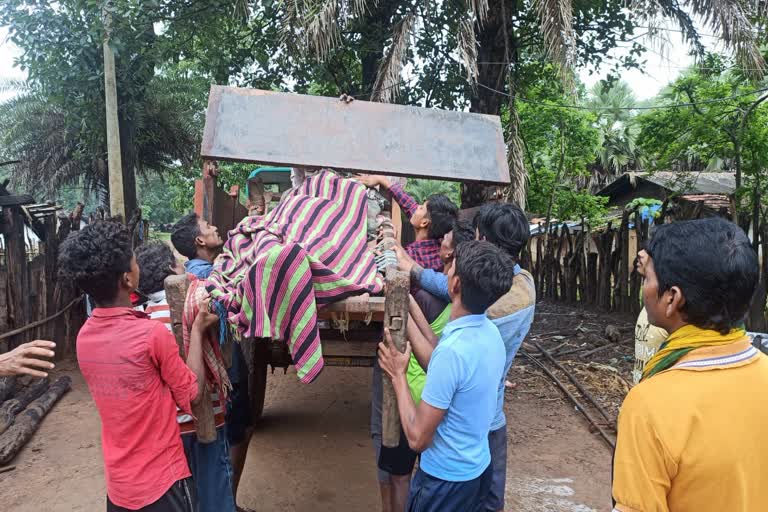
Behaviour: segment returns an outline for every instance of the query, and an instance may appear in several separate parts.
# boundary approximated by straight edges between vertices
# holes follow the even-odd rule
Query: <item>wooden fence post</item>
[[[26,254],[25,231],[24,217],[20,209],[16,207],[3,207],[3,233],[5,241],[5,257],[7,273],[8,301],[8,327],[12,329],[24,326],[29,322],[29,303],[27,291],[29,290],[28,273]],[[21,336],[14,341],[9,342],[9,349],[14,347],[26,337]]]

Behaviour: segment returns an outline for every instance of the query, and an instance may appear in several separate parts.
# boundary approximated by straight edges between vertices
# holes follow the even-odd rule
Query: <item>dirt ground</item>
[[[327,368],[315,384],[300,385],[291,369],[286,376],[279,370],[269,377],[264,420],[253,437],[238,497],[239,504],[257,511],[376,511],[379,503],[374,460],[369,431],[371,369],[358,368]],[[590,432],[587,423],[537,369],[519,359],[509,377],[518,387],[507,391],[506,408],[509,434],[507,496],[507,510],[525,512],[581,512],[610,510],[610,450],[600,438]],[[72,375],[73,388],[44,420],[42,427],[13,463],[17,469],[0,475],[0,500],[2,510],[25,512],[104,511],[105,493],[100,446],[100,422],[84,382],[73,362],[62,362],[57,372]],[[532,333],[532,340],[538,335],[542,344],[559,342],[545,338],[553,323],[568,327],[576,317],[555,321],[544,320]],[[620,355],[629,349],[618,346],[607,362],[623,363]],[[555,307],[543,307],[541,313],[570,314]],[[598,389],[598,400],[617,401]],[[582,361],[571,363],[579,368],[586,367]]]

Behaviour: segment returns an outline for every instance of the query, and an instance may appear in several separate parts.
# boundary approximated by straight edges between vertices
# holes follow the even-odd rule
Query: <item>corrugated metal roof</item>
[[[645,181],[664,188],[673,193],[684,194],[724,194],[729,195],[735,193],[735,174],[730,172],[716,173],[691,173],[657,172],[653,173],[639,172],[629,172],[619,177],[596,194],[602,196],[607,196],[613,199],[628,193],[637,187],[639,181]]]
[[[719,210],[723,208],[730,210],[731,203],[729,195],[719,194],[687,194],[680,196],[682,199],[692,202],[702,202],[703,200],[705,206],[713,210]]]
[[[728,172],[710,173],[706,172],[694,173],[656,172],[657,173],[645,174],[637,176],[679,193],[684,194],[733,194],[735,190],[735,173]]]

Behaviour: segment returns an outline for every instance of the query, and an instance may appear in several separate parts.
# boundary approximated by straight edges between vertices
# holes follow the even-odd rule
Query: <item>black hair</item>
[[[461,299],[463,306],[473,314],[482,314],[493,304],[511,289],[514,273],[514,262],[509,255],[496,246],[486,241],[468,241],[457,246],[454,260],[455,270],[461,284]]]
[[[430,224],[428,234],[431,239],[441,239],[447,232],[451,230],[458,215],[458,207],[446,196],[442,194],[437,194],[427,197],[427,210],[430,220]]]
[[[199,226],[199,216],[195,213],[191,213],[181,218],[173,227],[171,237],[171,242],[178,252],[189,259],[193,259],[197,257],[197,246],[195,240],[201,234]]]
[[[150,242],[139,247],[136,252],[136,257],[140,272],[139,290],[145,294],[149,294],[158,292],[164,289],[164,281],[166,277],[174,273],[172,269],[175,263],[175,258],[173,253],[169,246],[162,242]]]
[[[527,217],[520,207],[511,203],[489,203],[482,206],[475,216],[473,223],[481,238],[486,240],[497,246],[511,256],[516,262],[519,258],[521,250],[526,246],[530,235],[530,229]]]
[[[713,329],[725,334],[742,323],[747,313],[759,280],[759,267],[757,255],[751,246],[748,238],[741,228],[719,217],[699,220],[681,221],[659,226],[647,245],[646,251],[652,259],[658,282],[659,296],[674,286],[680,287],[685,298],[685,303],[682,310],[687,322],[702,328]]]
[[[466,242],[475,240],[475,230],[470,222],[463,220],[456,220],[453,225],[452,232],[452,245],[454,250],[460,244]]]
[[[130,272],[133,255],[132,238],[127,228],[122,223],[106,220],[99,220],[68,236],[61,246],[58,260],[61,276],[66,279],[72,279],[78,287],[91,296],[99,304],[109,304],[116,299],[119,288],[119,281],[124,273]]]

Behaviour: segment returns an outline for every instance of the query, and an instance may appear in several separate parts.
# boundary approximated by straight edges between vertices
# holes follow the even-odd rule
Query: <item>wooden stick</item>
[[[51,316],[41,320],[31,323],[27,325],[5,333],[0,336],[0,341],[22,333],[45,324],[57,318],[67,312],[72,307],[84,298],[80,296],[69,303],[65,308]]]
[[[602,345],[596,348],[590,350],[579,355],[580,358],[585,358],[598,352],[610,347],[612,347],[615,345],[612,343],[607,343],[609,344]]]
[[[547,351],[539,343],[534,341],[533,344],[549,361],[566,374],[571,381],[582,394],[612,426],[613,420],[604,409],[584,387],[573,375],[573,374],[564,367]]]
[[[608,445],[613,449],[615,449],[615,443],[591,416],[578,400],[550,370],[533,356],[522,350],[519,351],[522,355],[530,360],[545,372],[550,378],[570,400],[589,422],[599,433]]]
[[[164,285],[167,299],[170,309],[173,332],[175,336],[181,357],[186,360],[184,349],[182,320],[184,307],[189,286],[189,282],[185,275],[172,275],[165,278]],[[211,443],[217,439],[212,402],[209,397],[210,391],[207,384],[203,386],[203,398],[191,407],[196,420],[195,424],[197,433],[197,438],[200,443]]]

